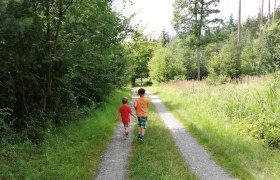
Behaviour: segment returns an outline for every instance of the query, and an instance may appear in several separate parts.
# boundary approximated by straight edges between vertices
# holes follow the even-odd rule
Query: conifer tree
[[[203,32],[208,31],[216,26],[222,22],[222,20],[218,18],[211,18],[214,14],[218,14],[221,10],[216,9],[219,0],[175,0],[175,3],[173,5],[174,9],[173,16],[173,26],[175,30],[180,36],[184,38],[189,37],[194,37],[194,42],[193,43],[196,48],[197,66],[197,79],[200,80],[201,78],[200,70],[201,60],[201,50],[202,46],[208,43],[208,41],[204,41]]]

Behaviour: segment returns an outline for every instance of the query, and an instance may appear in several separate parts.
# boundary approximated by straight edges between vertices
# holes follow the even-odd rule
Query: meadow
[[[216,161],[232,175],[240,179],[278,179],[280,176],[280,152],[279,148],[280,138],[280,120],[279,122],[280,113],[279,109],[280,105],[279,76],[258,77],[243,79],[242,83],[233,83],[218,85],[208,85],[206,81],[199,82],[195,81],[188,81],[172,82],[151,87],[149,90],[159,95],[163,102],[194,136],[209,152]]]

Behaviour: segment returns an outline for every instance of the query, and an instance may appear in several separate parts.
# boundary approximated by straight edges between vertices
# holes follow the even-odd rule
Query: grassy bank
[[[175,145],[169,132],[164,125],[159,116],[155,111],[155,107],[152,105],[150,108],[150,113],[148,119],[148,125],[144,143],[139,143],[136,138],[137,134],[137,126],[135,126],[134,137],[132,149],[132,154],[130,158],[129,173],[129,179],[135,180],[150,179],[169,179],[197,179],[189,170]]]
[[[271,108],[276,107],[278,100],[272,100],[266,80],[247,84],[232,84],[217,86],[208,86],[202,82],[184,82],[172,83],[150,88],[149,89],[159,95],[165,104],[203,146],[208,150],[215,160],[231,174],[240,179],[279,179],[280,175],[280,150],[270,145],[268,140],[258,136],[257,132],[268,135],[276,129],[277,136],[277,126],[268,126],[270,122],[275,122],[269,117],[273,117],[278,113],[277,109],[271,112]],[[267,125],[263,129],[261,125]],[[263,124],[264,120],[268,123]],[[266,109],[258,109],[261,107]],[[274,135],[269,138],[274,138]]]
[[[97,110],[93,112],[87,117],[69,125],[60,128],[55,132],[50,132],[41,145],[35,145],[28,142],[20,144],[12,145],[1,150],[0,158],[1,162],[0,169],[0,179],[92,179],[96,169],[101,160],[101,157],[110,139],[114,132],[113,120],[115,117],[118,106],[121,104],[121,97],[125,96],[130,97],[131,93],[129,89],[116,91],[110,98],[110,101],[106,104],[106,108]]]

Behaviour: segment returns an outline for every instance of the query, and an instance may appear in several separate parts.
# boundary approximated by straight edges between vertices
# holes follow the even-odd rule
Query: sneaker
[[[144,136],[140,136],[139,141],[143,142],[144,140]]]
[[[128,138],[128,132],[125,133],[126,138]]]
[[[140,140],[141,136],[142,135],[138,134],[137,139]]]

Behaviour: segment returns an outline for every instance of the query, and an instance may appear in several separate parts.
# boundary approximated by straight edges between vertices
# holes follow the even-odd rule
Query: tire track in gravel
[[[170,131],[172,136],[182,155],[185,161],[193,172],[202,180],[223,180],[236,179],[231,177],[219,166],[212,160],[210,156],[196,141],[185,129],[183,125],[175,118],[163,104],[159,98],[155,95],[147,91],[147,96],[151,99],[152,103],[156,106],[157,111],[167,127]]]

